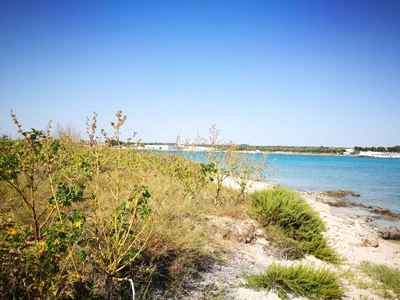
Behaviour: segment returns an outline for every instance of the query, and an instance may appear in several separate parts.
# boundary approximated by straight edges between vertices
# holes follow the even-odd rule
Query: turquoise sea
[[[267,157],[276,168],[276,171],[272,174],[267,174],[267,180],[271,180],[283,185],[299,190],[323,192],[321,191],[346,189],[360,194],[360,197],[348,197],[349,201],[382,207],[400,214],[400,159],[392,158],[375,158],[353,157],[331,156],[271,154]]]
[[[370,158],[338,156],[301,155],[281,154],[270,154],[267,159],[271,167],[266,173],[266,180],[276,182],[281,185],[288,186],[297,190],[322,192],[329,190],[337,190],[344,189],[353,191],[360,194],[360,197],[348,197],[349,201],[382,207],[400,214],[400,159],[392,158]],[[200,161],[204,160],[204,153],[199,152],[192,154],[191,159]],[[252,154],[261,159],[262,154]]]

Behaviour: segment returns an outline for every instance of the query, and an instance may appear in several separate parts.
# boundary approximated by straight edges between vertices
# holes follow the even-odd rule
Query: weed
[[[390,291],[392,291],[399,299],[400,295],[400,270],[395,269],[385,265],[375,264],[367,261],[363,261],[360,265],[361,270],[367,275],[372,278],[382,283],[381,289],[382,291],[382,296],[385,298],[394,298]]]
[[[190,160],[193,156],[189,149],[196,149],[198,145],[202,145],[205,149],[201,170],[202,176],[199,178],[202,185],[212,182],[214,183],[214,205],[223,205],[228,200],[223,195],[223,191],[226,190],[224,186],[224,181],[229,177],[238,185],[238,193],[235,193],[236,200],[245,201],[245,195],[251,187],[254,180],[261,180],[265,177],[269,170],[269,164],[266,153],[245,153],[238,151],[238,147],[231,141],[225,142],[220,136],[220,130],[213,124],[209,130],[210,134],[209,138],[198,137],[192,144],[190,140],[186,140],[182,155]],[[178,139],[177,144],[180,145],[180,140]]]
[[[21,135],[20,139],[12,139],[6,136],[0,137],[0,298],[36,298],[69,299],[81,297],[87,299],[128,297],[131,285],[125,280],[134,279],[136,292],[143,297],[148,297],[156,287],[169,288],[179,287],[180,283],[188,276],[207,266],[210,261],[209,250],[212,238],[207,234],[204,217],[210,215],[224,215],[238,218],[247,217],[248,196],[242,191],[232,191],[222,187],[222,179],[233,174],[244,177],[256,174],[250,169],[245,173],[240,173],[245,167],[245,158],[238,166],[233,144],[229,144],[231,150],[223,152],[218,142],[214,142],[214,158],[203,163],[191,161],[181,156],[137,151],[123,147],[118,135],[126,119],[119,110],[115,122],[111,123],[113,133],[109,135],[105,130],[97,130],[97,115],[87,122],[88,140],[84,142],[73,125],[58,126],[54,135],[49,134],[51,127],[44,131],[34,129],[23,131],[14,114],[12,117]]]
[[[12,118],[23,138],[18,140],[13,140],[5,136],[0,139],[0,180],[8,186],[15,206],[22,208],[23,215],[10,207],[9,211],[19,214],[18,218],[9,218],[1,224],[1,265],[0,279],[1,285],[0,296],[4,297],[11,296],[16,297],[64,299],[74,297],[75,293],[96,295],[96,286],[88,278],[96,274],[105,279],[106,286],[113,280],[121,280],[121,273],[138,258],[150,236],[152,227],[151,210],[148,203],[151,196],[147,187],[138,181],[130,183],[129,188],[122,185],[122,178],[128,170],[130,160],[123,158],[124,153],[112,150],[106,134],[102,131],[106,143],[102,146],[100,138],[96,137],[96,114],[90,127],[90,148],[73,141],[67,134],[56,140],[50,134],[50,125],[47,131],[36,130],[24,131],[13,113]],[[119,110],[117,117],[118,123],[112,123],[115,130],[113,138],[118,141],[120,127],[124,124],[125,118]]]
[[[339,258],[332,248],[328,246],[326,238],[321,234],[325,229],[325,225],[317,214],[301,197],[298,193],[287,188],[283,187],[279,187],[271,190],[258,191],[251,195],[252,203],[250,210],[250,214],[266,228],[270,239],[282,249],[284,255],[291,259],[299,258],[309,253],[320,259],[330,262],[338,262]]]
[[[244,275],[246,288],[247,287],[258,289],[275,290],[282,299],[290,299],[287,293],[293,293],[299,296],[306,297],[310,299],[328,299],[341,298],[343,295],[343,290],[339,285],[337,275],[327,269],[323,268],[315,269],[315,268],[298,264],[294,264],[290,266],[283,266],[275,263],[271,265],[264,271],[258,274],[253,274],[247,273]]]

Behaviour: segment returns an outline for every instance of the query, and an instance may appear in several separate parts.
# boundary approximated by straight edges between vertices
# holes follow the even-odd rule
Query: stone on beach
[[[389,239],[396,240],[400,240],[400,230],[398,227],[392,226],[388,226],[390,227],[384,227],[379,229],[379,233],[380,233],[383,239]]]

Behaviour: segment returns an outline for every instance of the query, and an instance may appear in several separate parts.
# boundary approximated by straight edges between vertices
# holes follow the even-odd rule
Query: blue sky
[[[391,146],[400,144],[400,1],[304,0],[218,0],[76,1],[43,1],[1,0],[0,6],[0,132],[15,134],[16,130],[10,118],[10,108],[14,111],[25,129],[45,127],[50,119],[55,124],[74,123],[84,134],[86,116],[91,117],[93,110],[98,113],[99,127],[108,130],[117,110],[121,109],[128,118],[121,135],[125,138],[136,132],[143,141],[174,142],[178,134],[185,138],[194,138],[199,134],[206,137],[210,126],[216,124],[222,136],[235,142],[257,145]]]

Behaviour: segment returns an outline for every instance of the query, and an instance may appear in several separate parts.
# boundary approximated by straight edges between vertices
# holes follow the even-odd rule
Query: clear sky
[[[108,130],[116,111],[120,109],[129,117],[122,132],[124,139],[136,131],[143,141],[174,142],[178,134],[185,138],[208,135],[208,128],[215,123],[220,130],[222,136],[235,142],[256,145],[391,146],[400,145],[400,0],[292,0],[148,0],[144,1],[56,0],[48,1],[0,0],[0,132],[15,134],[16,130],[10,118],[10,108],[14,111],[25,129],[34,128],[43,129],[50,119],[55,124],[75,123],[84,134],[86,116],[91,117],[93,110],[98,113],[99,127]]]

